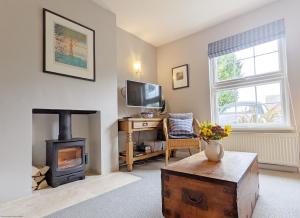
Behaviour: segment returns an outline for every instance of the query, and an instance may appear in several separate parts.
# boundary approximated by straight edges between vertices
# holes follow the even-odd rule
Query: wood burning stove
[[[71,117],[72,113],[85,114],[94,113],[94,111],[82,111],[60,110],[34,109],[32,113],[55,113],[59,114],[59,134],[57,140],[46,140],[46,163],[50,168],[46,175],[46,179],[49,185],[53,187],[56,187],[60,185],[78,180],[85,179],[85,165],[87,162],[87,155],[85,152],[85,138],[72,138],[71,121]]]
[[[67,183],[82,179],[85,179],[85,165],[87,160],[85,152],[85,138],[74,138],[69,140],[46,140],[47,145],[46,152],[46,163],[50,168],[46,175],[47,182],[50,186],[55,187]]]
[[[59,111],[59,131],[58,140],[46,140],[46,164],[51,168],[46,175],[47,183],[53,187],[56,187],[63,184],[82,179],[85,179],[85,165],[87,160],[85,152],[85,138],[72,138],[71,121],[71,111]]]

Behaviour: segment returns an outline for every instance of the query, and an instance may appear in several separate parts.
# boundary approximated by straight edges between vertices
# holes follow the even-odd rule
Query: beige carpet
[[[50,188],[43,190],[33,192],[31,196],[14,201],[3,204],[0,205],[0,218],[5,217],[16,217],[29,218],[42,217],[71,206],[87,200],[98,196],[110,191],[140,180],[140,178],[136,176],[127,173],[117,172],[102,176],[97,175],[91,176],[87,176],[85,180],[78,181],[60,186],[54,189]]]
[[[136,165],[132,173],[143,178],[136,182],[112,191],[100,196],[73,206],[57,212],[47,217],[49,218],[95,218],[99,217],[104,218],[117,218],[121,217],[132,218],[162,218],[161,209],[161,197],[160,174],[160,169],[163,165],[163,159],[159,160],[149,161],[142,165]],[[264,170],[260,170],[260,195],[252,218],[300,218],[300,175],[295,173],[290,173]]]
[[[253,218],[300,218],[300,175],[297,173],[290,173],[274,171],[266,170],[260,170],[260,195],[256,207],[254,211]]]

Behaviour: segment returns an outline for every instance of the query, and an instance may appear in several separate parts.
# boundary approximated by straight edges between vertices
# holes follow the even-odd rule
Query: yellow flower
[[[201,130],[202,129],[205,128],[209,128],[209,129],[213,126],[212,123],[211,123],[207,121],[204,122],[203,121],[200,125]]]
[[[201,131],[202,132],[204,136],[211,136],[212,135],[212,131],[208,128],[204,127]]]
[[[230,135],[232,131],[232,127],[230,125],[226,125],[224,128],[224,132],[228,135]]]
[[[205,127],[204,126],[201,130],[201,131],[205,136],[206,134],[208,129]]]

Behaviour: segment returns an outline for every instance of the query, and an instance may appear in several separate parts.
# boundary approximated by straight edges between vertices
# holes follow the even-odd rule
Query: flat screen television
[[[134,81],[127,80],[126,83],[126,102],[127,106],[134,107],[155,108],[161,108],[162,106],[162,90],[160,85],[155,84],[138,82]]]

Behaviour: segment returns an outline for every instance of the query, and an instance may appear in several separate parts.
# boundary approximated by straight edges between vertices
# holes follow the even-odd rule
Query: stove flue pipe
[[[59,132],[58,139],[61,140],[68,140],[72,139],[72,129],[71,116],[71,112],[69,111],[62,111],[60,112],[59,113]]]

